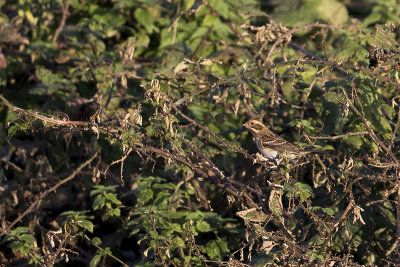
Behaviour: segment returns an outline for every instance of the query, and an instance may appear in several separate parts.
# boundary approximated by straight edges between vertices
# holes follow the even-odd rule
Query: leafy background
[[[0,261],[4,265],[73,266],[212,266],[216,265],[245,266],[326,264],[335,266],[388,265],[398,264],[400,255],[399,176],[399,73],[400,6],[398,1],[374,0],[365,1],[309,0],[258,1],[252,0],[170,0],[112,1],[58,0],[20,1],[2,0],[0,21],[0,143],[1,237]],[[254,115],[261,115],[266,125],[289,141],[326,152],[277,166],[258,160],[253,137],[240,125]]]

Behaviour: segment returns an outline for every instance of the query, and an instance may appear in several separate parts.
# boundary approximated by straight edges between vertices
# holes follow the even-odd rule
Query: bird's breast
[[[256,139],[256,144],[259,150],[263,155],[269,159],[275,159],[277,157],[278,151],[269,149],[262,146],[262,144],[261,146],[259,141],[260,140]]]

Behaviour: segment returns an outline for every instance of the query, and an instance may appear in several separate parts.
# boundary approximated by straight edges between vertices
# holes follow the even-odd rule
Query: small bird
[[[257,146],[259,150],[267,159],[275,161],[279,158],[284,157],[290,159],[294,159],[300,156],[304,156],[311,153],[315,153],[320,151],[310,150],[305,150],[301,148],[296,145],[289,142],[267,128],[263,123],[261,118],[255,117],[243,124],[243,126],[250,130],[254,137],[256,141]]]

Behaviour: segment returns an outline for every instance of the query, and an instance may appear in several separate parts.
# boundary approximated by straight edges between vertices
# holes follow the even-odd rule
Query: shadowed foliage
[[[133,1],[61,0],[19,1],[5,0],[0,3],[0,191],[0,263],[9,266],[23,265],[50,266],[297,266],[321,265],[338,266],[380,266],[400,264],[400,248],[397,241],[400,237],[399,131],[400,51],[399,5],[392,1],[286,0],[282,1],[228,0],[149,0]],[[242,127],[242,123],[257,116],[275,133],[302,148],[322,151],[296,160],[280,159],[278,163],[261,159],[252,135]]]

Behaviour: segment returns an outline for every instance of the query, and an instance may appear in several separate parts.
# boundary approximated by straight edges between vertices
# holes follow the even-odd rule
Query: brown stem
[[[65,6],[62,2],[60,3],[62,10],[62,16],[60,22],[59,27],[56,29],[55,34],[53,37],[53,42],[57,41],[57,39],[60,33],[63,29],[65,25],[66,20],[68,15],[68,10],[71,0],[67,0]]]
[[[16,224],[23,218],[34,210],[35,207],[38,207],[43,199],[52,192],[54,191],[62,185],[74,179],[76,175],[80,173],[81,170],[89,164],[95,159],[99,152],[100,151],[96,151],[92,157],[82,164],[67,177],[59,182],[51,188],[40,194],[39,198],[34,202],[21,214],[13,221],[1,231],[0,236],[0,237],[3,236],[9,232],[14,226]]]
[[[4,102],[7,107],[16,112],[22,113],[23,114],[27,116],[30,116],[43,121],[58,125],[69,126],[74,126],[72,125],[79,126],[86,126],[90,123],[89,122],[81,121],[73,121],[59,120],[41,115],[35,112],[25,110],[17,107],[10,103],[4,96],[0,94],[0,100]]]
[[[143,146],[142,150],[152,152],[157,154],[162,155],[180,162],[189,167],[194,171],[195,171],[203,178],[212,183],[216,185],[220,188],[237,197],[242,196],[244,196],[248,202],[251,207],[259,207],[253,201],[249,195],[243,194],[238,193],[236,189],[231,185],[224,182],[221,182],[220,179],[209,175],[199,167],[190,162],[183,157],[181,156],[176,155],[168,151],[163,150],[152,146]]]

